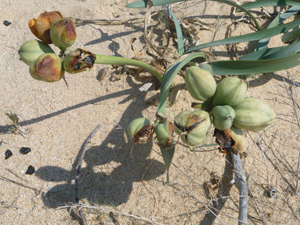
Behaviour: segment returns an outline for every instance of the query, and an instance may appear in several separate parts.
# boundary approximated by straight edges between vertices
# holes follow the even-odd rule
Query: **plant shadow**
[[[132,120],[137,118],[142,117],[142,111],[149,107],[145,104],[146,92],[138,92],[139,85],[134,84],[132,81],[128,81],[129,85],[133,88],[128,91],[128,96],[119,103],[135,98],[123,113],[121,118],[109,132],[106,137],[100,145],[91,147],[85,152],[84,163],[80,173],[79,186],[79,199],[101,205],[106,205],[117,206],[127,202],[133,189],[133,183],[150,180],[160,176],[165,173],[165,167],[163,163],[156,160],[148,159],[153,143],[151,140],[145,145],[134,146],[130,143],[125,143],[124,136],[126,133],[125,129]],[[60,167],[46,166],[39,168],[36,172],[36,176],[45,181],[59,183],[45,193],[42,198],[46,207],[55,208],[70,203],[76,203],[74,181],[76,174],[76,168],[81,154],[80,150],[70,170],[66,170]],[[144,173],[145,169],[149,164],[154,168]],[[111,96],[102,97],[106,99],[118,95],[118,91]],[[79,105],[64,110],[64,112],[79,107]],[[90,101],[97,102],[103,99],[101,97]],[[81,103],[81,107],[87,103]]]

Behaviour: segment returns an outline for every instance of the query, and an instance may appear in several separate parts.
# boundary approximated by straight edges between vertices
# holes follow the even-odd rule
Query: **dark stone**
[[[12,150],[7,149],[5,153],[5,159],[11,158],[10,157],[14,154],[10,151]]]
[[[26,174],[31,175],[35,172],[35,168],[31,165],[30,165],[25,173]]]
[[[19,151],[20,153],[25,155],[26,154],[27,154],[32,150],[28,147],[22,147]]]
[[[6,20],[4,20],[3,23],[5,26],[8,26],[12,23]]]

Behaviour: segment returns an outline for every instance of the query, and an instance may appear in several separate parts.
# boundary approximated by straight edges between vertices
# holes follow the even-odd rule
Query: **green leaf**
[[[283,35],[282,38],[282,42],[286,43],[287,42],[291,40],[300,36],[300,29],[295,29],[297,30],[294,30]]]
[[[299,39],[290,45],[286,46],[280,50],[272,54],[271,54],[266,58],[264,59],[271,59],[287,57],[287,56],[294,55],[300,52],[300,39]]]
[[[298,0],[256,0],[258,1],[246,3],[242,5],[245,9],[257,8],[269,6],[289,6],[287,5],[296,6],[300,6],[300,1]]]
[[[281,50],[287,46],[281,46],[279,47],[264,49],[252,52],[243,56],[238,59],[240,60],[254,60],[265,59],[269,57],[271,55]]]
[[[167,169],[167,184],[169,184],[169,169],[174,155],[175,149],[175,142],[173,146],[167,148],[167,149],[161,146],[160,147],[164,162]]]
[[[274,48],[264,49],[250,53],[239,58],[239,60],[252,60],[269,59],[280,58],[288,56],[292,54],[295,54],[300,52],[300,39],[298,39],[298,40],[291,44],[292,45],[276,47]]]
[[[227,0],[209,0],[223,3],[233,6],[242,11],[246,13],[253,21],[254,22],[257,29],[260,29],[259,25],[254,16],[247,10],[243,7],[239,5],[234,2]],[[177,2],[185,2],[189,0],[152,0],[153,4],[153,6],[158,6],[166,4],[169,4]],[[143,0],[135,2],[126,5],[125,7],[132,8],[146,8],[147,6],[147,0]]]
[[[196,58],[201,58],[206,59],[206,57],[204,53],[200,52],[196,53],[193,53],[189,55],[185,55],[178,59],[178,61],[168,68],[168,69],[164,76],[161,84],[160,97],[157,109],[157,113],[162,113],[166,116],[166,110],[165,110],[168,94],[172,83],[176,75],[182,68],[184,66],[192,60]]]
[[[209,63],[213,69],[214,75],[246,75],[251,74],[268,73],[288,69],[300,65],[300,53],[294,54],[286,57],[280,58],[261,60],[247,60],[225,61],[220,61]]]
[[[183,36],[182,32],[181,27],[176,17],[172,11],[170,10],[168,10],[173,19],[175,25],[176,31],[177,40],[178,44],[178,52],[179,56],[183,55],[184,51]]]
[[[211,42],[202,44],[191,48],[186,51],[185,53],[189,53],[196,50],[202,49],[208,47],[225,44],[231,44],[236,43],[253,41],[271,37],[287,31],[299,25],[300,23],[300,18],[289,23],[280,25],[269,29],[258,31],[254,33],[247,34],[235,37],[225,39]]]
[[[289,9],[283,12],[278,14],[272,21],[269,25],[267,29],[278,26],[278,24],[282,23],[285,20],[289,18],[298,12],[299,12],[300,8],[300,6],[294,6]],[[256,47],[256,51],[258,50],[267,49],[267,46],[269,42],[270,38],[264,38],[259,41]]]

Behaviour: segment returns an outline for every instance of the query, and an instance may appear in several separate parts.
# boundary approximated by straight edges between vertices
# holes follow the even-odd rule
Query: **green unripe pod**
[[[185,83],[188,90],[192,97],[196,99],[201,101],[205,101],[210,98],[215,94],[216,88],[216,82],[212,74],[206,70],[200,68],[196,66],[192,66],[187,69],[185,73]]]
[[[54,52],[51,48],[51,47],[44,43],[40,41],[36,40],[28,40],[30,41],[26,41],[20,48],[18,52],[22,61],[28,65],[29,66],[37,60],[37,58],[43,54],[48,53],[54,53]]]
[[[181,136],[181,138],[182,142],[190,146],[195,146],[201,144],[205,139],[208,131],[211,125],[210,115],[205,111],[201,110],[196,110],[198,111],[184,111],[177,115],[175,118],[174,124],[175,132]]]
[[[173,144],[174,140],[174,124],[171,122],[167,121],[163,123],[158,125],[155,129],[156,136],[159,143],[160,144],[164,146],[169,146]]]
[[[246,95],[247,88],[247,84],[242,80],[238,78],[234,77],[226,77],[217,85],[216,92],[213,98],[213,104],[216,105],[227,105],[234,106],[242,102]]]
[[[234,109],[230,106],[228,105],[224,105],[226,106],[215,106],[212,111],[213,121],[214,126],[219,130],[224,130],[229,129],[232,125],[235,117],[235,113]]]
[[[64,70],[62,67],[62,62],[60,58],[60,57],[53,53],[45,53],[40,56],[35,62],[31,64],[29,71],[32,77],[37,80],[48,82],[55,82],[63,78],[64,74]]]
[[[153,125],[151,125],[150,121],[144,118],[137,118],[130,123],[127,129],[127,133],[131,142],[131,143],[136,144],[138,145],[147,143],[150,139],[152,137],[154,128]]]
[[[234,120],[233,125],[239,128],[251,131],[258,131],[264,129],[269,125],[273,123],[275,118],[275,114],[274,110],[270,108],[267,104],[260,100],[256,98],[246,97],[241,103],[233,107],[234,110],[236,115]]]
[[[201,62],[198,66],[202,69],[203,69],[211,73],[212,74],[213,74],[213,70],[211,65],[206,62],[202,63]]]

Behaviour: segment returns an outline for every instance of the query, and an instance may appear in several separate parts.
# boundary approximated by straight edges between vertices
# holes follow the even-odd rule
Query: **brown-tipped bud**
[[[62,63],[60,57],[53,53],[47,53],[42,55],[30,66],[30,70],[29,70],[31,75],[34,79],[43,81],[48,82],[54,82],[60,80],[64,75],[64,71],[62,67]]]
[[[174,124],[175,132],[181,136],[181,140],[186,144],[190,146],[195,146],[201,144],[205,139],[208,131],[211,125],[210,115],[205,111],[201,110],[196,110],[198,111],[183,111],[176,116],[175,119]]]
[[[86,71],[92,68],[94,64],[96,59],[96,55],[91,53],[91,52],[83,50],[84,49],[77,49],[73,51],[72,51],[68,54],[65,57],[63,63],[64,69],[69,73],[73,74],[81,72]]]
[[[69,47],[73,45],[76,39],[76,28],[75,24],[71,19],[67,18],[59,18],[52,23],[50,31],[51,41],[52,39],[53,44],[60,48],[61,50],[65,51],[67,47]]]
[[[171,146],[174,142],[174,124],[171,122],[167,121],[163,123],[158,125],[155,129],[156,136],[159,143],[160,144],[164,146]]]
[[[134,144],[141,145],[139,144],[144,144],[149,141],[153,134],[154,127],[150,123],[150,121],[144,118],[137,118],[130,123],[128,127],[127,132],[131,142]]]
[[[39,15],[38,19],[32,18],[28,23],[28,25],[30,29],[34,35],[45,43],[47,44],[51,44],[52,43],[50,35],[50,31],[51,25],[55,20],[63,17],[60,12],[56,11],[49,12],[45,11],[45,12]]]

